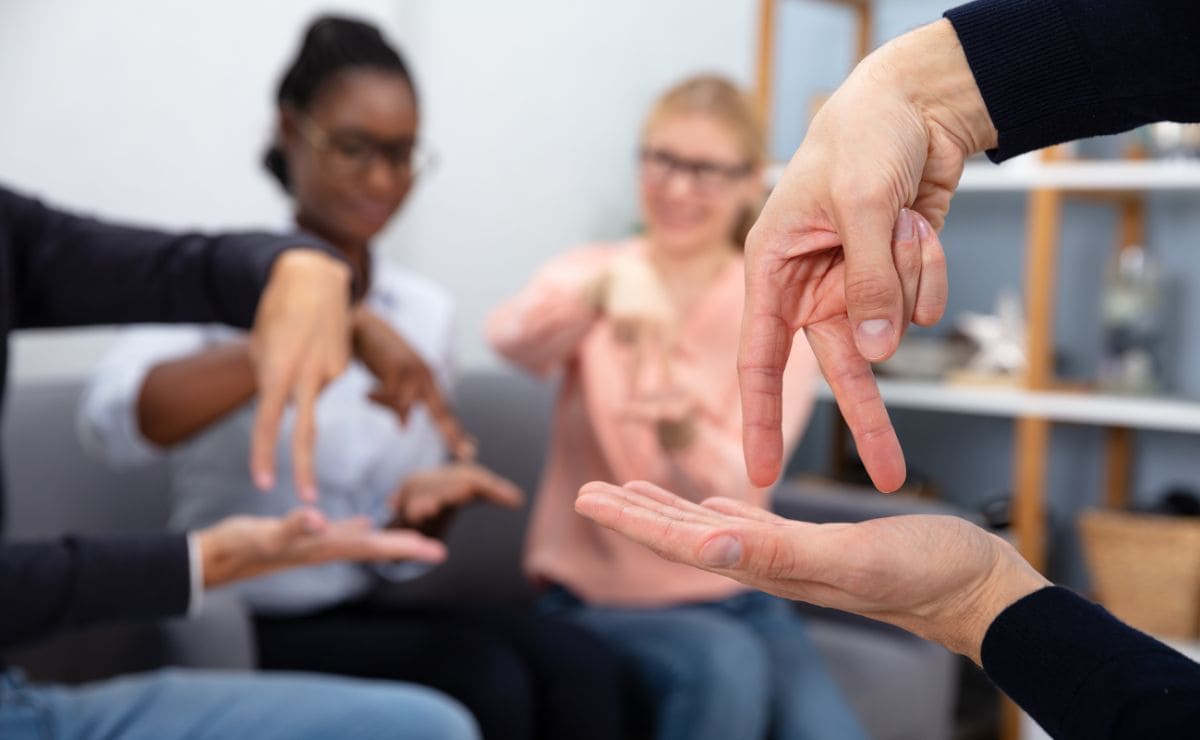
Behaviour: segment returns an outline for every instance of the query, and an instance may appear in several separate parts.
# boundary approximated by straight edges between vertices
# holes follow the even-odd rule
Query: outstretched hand
[[[747,470],[754,484],[767,486],[776,480],[782,464],[781,383],[794,332],[804,329],[876,486],[885,492],[897,489],[906,477],[902,452],[875,383],[870,364],[893,354],[909,322],[930,326],[941,318],[948,294],[944,255],[932,232],[942,226],[967,156],[994,144],[995,132],[952,27],[944,20],[894,40],[864,60],[822,108],[769,199],[748,240],[746,252],[746,301],[739,357]]]
[[[285,569],[336,561],[388,562],[397,561],[441,562],[446,556],[445,545],[411,530],[377,530],[372,521],[364,517],[331,522],[318,510],[308,507],[295,509],[286,517],[233,516],[197,533],[203,562],[204,585],[213,587]]]
[[[282,417],[289,400],[296,408],[292,445],[294,478],[300,500],[314,502],[317,494],[313,460],[316,441],[316,402],[321,389],[346,368],[349,359],[351,274],[348,265],[316,249],[292,249],[277,257],[259,302],[251,336],[250,351],[259,395],[252,435],[250,459],[251,472],[256,486],[264,490],[274,487],[276,442]]]
[[[524,501],[524,495],[517,485],[475,463],[457,463],[411,474],[401,485],[390,501],[395,516],[388,526],[413,528],[428,534],[440,534],[448,522],[448,517],[465,505],[478,501],[513,509],[520,507]]]
[[[988,627],[1002,610],[1023,596],[1049,584],[1004,541],[962,519],[950,516],[901,516],[848,524],[816,524],[789,520],[740,501],[716,497],[698,505],[646,482],[636,482],[620,487],[604,483],[589,483],[580,490],[576,511],[644,545],[666,559],[713,571],[772,594],[855,613],[895,625],[980,661],[980,648]]]

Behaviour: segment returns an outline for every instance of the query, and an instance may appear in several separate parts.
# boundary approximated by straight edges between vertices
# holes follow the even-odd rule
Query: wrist
[[[991,625],[1003,611],[1024,597],[1052,584],[1017,553],[1009,543],[993,535],[997,550],[997,557],[994,565],[963,602],[960,616],[947,622],[957,630],[952,642],[946,642],[947,646],[965,655],[978,665],[982,665],[981,652],[983,641]]]
[[[217,527],[212,527],[195,533],[194,538],[200,553],[204,589],[213,588],[234,581],[239,568],[239,560],[234,549],[229,547],[224,541]]]
[[[348,297],[351,291],[353,275],[351,268],[345,261],[318,249],[302,247],[297,247],[283,252],[276,259],[270,271],[269,282],[273,282],[278,279],[293,279],[298,282],[325,281],[334,275]]]
[[[361,304],[352,307],[350,318],[351,348],[355,354],[361,353],[363,342],[363,336],[372,317],[371,311]]]
[[[997,144],[998,135],[953,25],[945,18],[891,40],[866,60],[875,75],[880,75],[918,109],[927,126],[941,130],[961,147],[964,159],[972,154],[994,148]]]

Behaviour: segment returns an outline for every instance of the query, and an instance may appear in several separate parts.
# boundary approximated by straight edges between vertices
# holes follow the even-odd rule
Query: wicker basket
[[[1200,635],[1200,520],[1110,511],[1093,510],[1083,513],[1080,522],[1084,548],[1092,580],[1093,589],[1099,601],[1118,617],[1141,630],[1163,637],[1194,638]]]

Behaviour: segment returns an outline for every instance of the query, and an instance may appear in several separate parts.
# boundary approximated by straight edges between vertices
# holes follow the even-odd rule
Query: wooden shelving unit
[[[1046,569],[1046,480],[1052,426],[1061,423],[1094,425],[1104,429],[1105,503],[1122,507],[1128,499],[1136,429],[1200,433],[1200,402],[1062,391],[1053,371],[1055,290],[1063,206],[1069,199],[1080,198],[1106,203],[1117,209],[1119,217],[1114,249],[1145,244],[1145,199],[1150,193],[1200,193],[1200,162],[1125,159],[1097,161],[1073,160],[1057,148],[1015,159],[999,166],[977,161],[968,162],[958,189],[959,198],[975,193],[1027,193],[1026,238],[1024,289],[1029,365],[1023,387],[1008,389],[883,380],[879,390],[890,407],[924,409],[941,412],[1008,417],[1014,419],[1013,502],[1013,528],[1018,549],[1037,569]],[[774,76],[773,71],[777,11],[781,0],[760,0],[761,15],[757,89],[763,121],[771,121]],[[808,0],[846,6],[856,22],[854,34],[860,59],[872,49],[872,0]],[[1002,735],[1009,739],[1018,737],[1016,705],[1006,705]],[[784,166],[776,165],[767,175],[773,183]],[[826,386],[817,395],[832,398]]]

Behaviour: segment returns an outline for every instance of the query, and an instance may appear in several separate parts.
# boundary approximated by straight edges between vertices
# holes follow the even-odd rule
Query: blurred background
[[[577,3],[407,0],[220,2],[191,6],[127,0],[98,4],[55,0],[43,3],[10,3],[0,9],[0,95],[6,101],[0,163],[5,182],[65,206],[170,227],[226,228],[236,226],[281,228],[289,223],[285,198],[259,164],[273,125],[275,86],[307,23],[321,12],[334,11],[370,19],[407,54],[422,94],[423,134],[438,155],[438,168],[419,185],[380,244],[387,254],[448,287],[458,300],[461,361],[468,366],[495,363],[478,330],[488,309],[513,291],[548,257],[582,241],[623,236],[636,224],[635,170],[638,129],[649,104],[666,86],[697,70],[719,71],[749,85],[753,78],[757,8],[753,2],[697,1]],[[100,334],[65,345],[36,336],[20,339],[13,371],[16,380],[84,373],[108,341]]]

